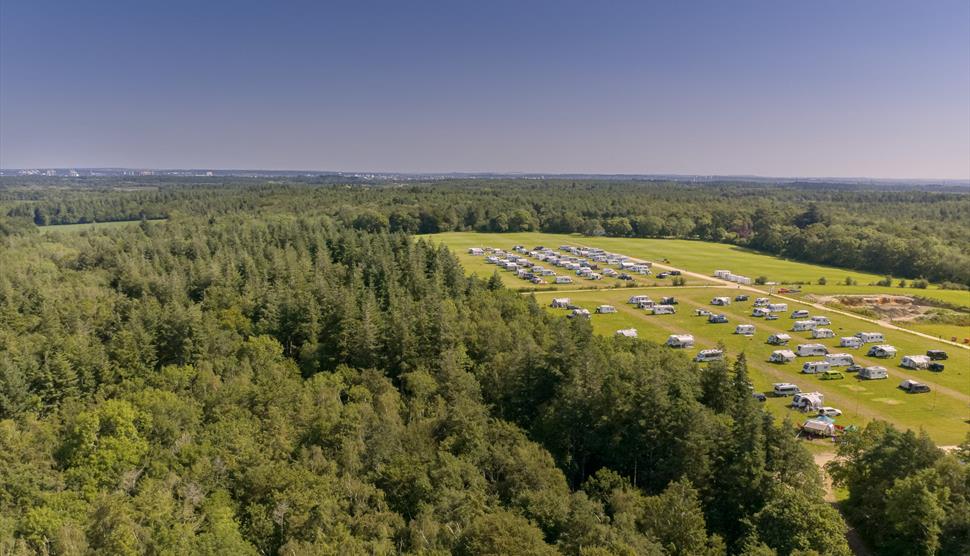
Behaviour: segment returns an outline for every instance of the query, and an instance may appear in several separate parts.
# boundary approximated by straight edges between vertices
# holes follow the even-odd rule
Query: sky
[[[970,3],[965,0],[903,1],[881,0],[622,2],[503,0],[298,2],[294,1],[89,1],[0,0],[0,168],[93,167],[431,172],[501,172],[732,175],[970,179]]]

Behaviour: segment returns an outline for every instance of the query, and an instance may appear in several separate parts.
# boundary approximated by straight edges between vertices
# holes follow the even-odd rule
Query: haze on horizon
[[[601,5],[585,2],[396,3],[236,2],[94,3],[0,0],[0,168],[76,167],[313,169],[346,171],[755,175],[770,176],[970,179],[970,4],[963,0],[774,3],[769,1],[665,3],[619,2]]]

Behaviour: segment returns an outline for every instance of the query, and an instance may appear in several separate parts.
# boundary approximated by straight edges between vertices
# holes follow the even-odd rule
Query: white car
[[[823,415],[829,417],[837,417],[842,415],[842,411],[836,408],[826,406],[819,409],[819,415]]]

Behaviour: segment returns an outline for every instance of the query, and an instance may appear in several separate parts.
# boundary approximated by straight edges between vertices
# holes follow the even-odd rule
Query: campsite
[[[614,306],[616,313],[594,314],[590,320],[595,333],[614,336],[618,330],[636,329],[638,337],[662,343],[672,334],[691,334],[696,341],[692,348],[685,350],[692,360],[700,350],[726,346],[728,359],[745,352],[757,392],[770,392],[772,383],[793,382],[806,391],[820,391],[826,395],[826,403],[844,411],[836,421],[839,426],[863,425],[874,419],[885,420],[902,428],[925,429],[939,445],[958,444],[968,432],[967,407],[970,402],[970,352],[965,348],[895,330],[886,329],[858,317],[821,310],[793,299],[784,299],[785,310],[776,321],[752,316],[755,294],[746,302],[733,301],[738,286],[729,287],[702,276],[688,275],[688,285],[675,287],[648,275],[639,277],[636,287],[598,284],[586,289],[581,282],[568,289],[570,303],[593,312],[602,305]],[[467,271],[489,277],[496,269],[494,265],[478,264],[482,258],[466,255],[470,246],[487,246],[508,249],[515,245],[558,247],[565,244],[603,248],[619,243],[628,250],[615,252],[645,261],[652,253],[659,268],[674,267],[678,260],[687,262],[682,269],[689,272],[710,267],[712,273],[723,268],[777,269],[780,275],[796,280],[831,270],[777,260],[772,257],[743,252],[725,261],[707,260],[712,253],[726,253],[727,246],[697,242],[669,242],[670,256],[662,256],[663,240],[595,238],[546,234],[483,234],[457,233],[434,235],[457,253]],[[790,334],[791,338],[785,348],[794,350],[798,345],[823,344],[830,354],[849,353],[860,366],[886,366],[890,380],[863,381],[850,372],[843,380],[822,380],[822,376],[800,373],[806,361],[825,360],[825,356],[799,357],[787,364],[770,363],[771,354],[779,348],[767,342],[770,335]],[[840,338],[880,330],[887,343],[897,348],[897,355],[887,360],[865,355],[872,343],[857,349],[840,347]],[[952,354],[944,372],[937,373],[900,367],[903,356],[924,354],[929,349],[940,349]],[[669,296],[678,299],[678,313],[658,315],[627,302],[638,294],[656,301]],[[819,317],[834,334],[820,339],[813,338],[814,327],[805,324],[802,331],[792,331],[795,322],[788,313],[807,311],[812,317]],[[768,396],[765,406],[776,415],[800,423],[804,415],[788,408],[785,400]],[[932,393],[922,396],[906,396],[896,385],[907,378],[931,385]],[[559,291],[522,292],[535,297],[538,304],[552,311],[551,300],[568,295]],[[508,272],[498,272],[507,287],[529,291],[531,285]],[[709,324],[709,317],[695,315],[695,310],[725,315],[732,325],[725,327]],[[754,334],[734,334],[737,326],[754,325]],[[854,273],[860,281],[877,277]]]

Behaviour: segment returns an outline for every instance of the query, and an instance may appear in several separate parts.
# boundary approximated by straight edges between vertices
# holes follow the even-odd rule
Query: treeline
[[[649,342],[593,336],[589,323],[553,317],[529,299],[503,288],[499,280],[467,279],[452,253],[401,234],[360,232],[327,219],[240,215],[221,219],[196,218],[61,236],[57,245],[30,235],[3,238],[0,272],[0,550],[5,554],[311,554],[324,553],[545,554],[848,554],[841,517],[823,500],[819,476],[809,454],[794,441],[790,424],[777,423],[753,400],[743,355],[731,367],[716,364],[703,373],[683,355]]]
[[[740,183],[633,182],[576,182],[560,180],[450,180],[428,183],[333,184],[323,180],[289,178],[272,183],[226,178],[217,184],[169,181],[159,185],[149,179],[123,182],[124,187],[105,179],[104,190],[82,192],[19,187],[8,178],[0,195],[0,204],[10,207],[6,215],[45,224],[166,217],[173,214],[222,215],[236,210],[285,211],[297,214],[329,214],[341,223],[361,230],[427,234],[448,231],[512,232],[535,231],[628,237],[670,237],[730,243],[801,261],[834,265],[904,278],[970,284],[970,196],[963,190],[882,189],[819,184],[779,185]]]

